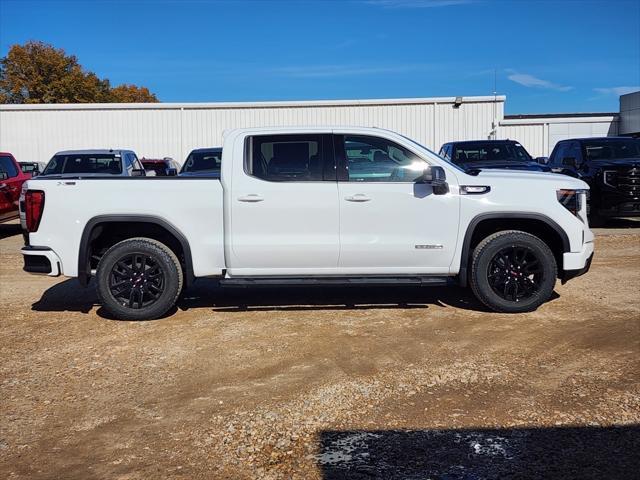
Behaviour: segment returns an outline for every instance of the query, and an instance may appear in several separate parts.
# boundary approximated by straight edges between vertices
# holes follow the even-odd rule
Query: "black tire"
[[[111,247],[102,257],[98,265],[96,277],[98,297],[103,307],[118,320],[149,320],[158,318],[165,314],[175,303],[182,290],[183,284],[183,272],[179,261],[175,254],[164,243],[148,238],[132,238],[120,242]]]
[[[489,236],[479,243],[472,253],[470,284],[474,295],[485,305],[496,312],[517,313],[533,311],[551,297],[557,277],[557,267],[554,255],[548,246],[540,238],[525,232],[512,230],[498,232]]]

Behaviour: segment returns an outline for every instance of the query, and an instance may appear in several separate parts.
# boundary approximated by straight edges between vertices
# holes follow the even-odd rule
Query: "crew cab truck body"
[[[175,303],[183,287],[202,277],[216,277],[222,285],[400,283],[438,286],[452,282],[471,287],[481,301],[496,311],[515,312],[534,310],[551,295],[557,277],[566,280],[588,270],[593,253],[593,237],[586,220],[586,184],[576,178],[548,173],[518,173],[496,170],[467,173],[422,146],[394,132],[373,128],[312,127],[308,128],[262,128],[232,130],[225,135],[220,179],[187,177],[33,179],[24,189],[21,215],[28,243],[22,250],[26,271],[79,278],[83,285],[96,276],[98,294],[104,306],[119,319],[143,319],[160,317]]]

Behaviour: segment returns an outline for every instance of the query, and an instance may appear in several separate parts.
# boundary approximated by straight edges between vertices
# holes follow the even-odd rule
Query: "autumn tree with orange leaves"
[[[146,88],[128,84],[112,87],[108,79],[101,79],[94,73],[83,69],[74,55],[67,55],[65,51],[42,42],[30,41],[23,45],[13,45],[6,56],[0,60],[0,103],[21,104],[48,103],[129,103],[136,102],[147,103],[158,102],[157,97]]]

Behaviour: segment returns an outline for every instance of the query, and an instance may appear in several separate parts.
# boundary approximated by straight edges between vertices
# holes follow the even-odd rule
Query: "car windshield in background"
[[[38,168],[37,164],[31,163],[20,163],[20,166],[23,173],[31,173],[38,170]]]
[[[583,156],[588,160],[612,160],[619,159],[640,158],[640,139],[630,139],[602,140],[583,142]]]
[[[157,176],[167,176],[167,169],[169,168],[165,163],[155,162],[146,162],[142,161],[143,166],[146,171],[154,171]]]
[[[521,145],[517,143],[467,143],[455,146],[455,151],[453,161],[455,163],[490,161],[494,162],[499,161],[518,161],[527,162],[532,161],[531,157]]]
[[[112,155],[80,154],[75,155],[72,154],[68,155],[57,155],[52,158],[43,172],[44,175],[69,174],[71,173],[78,174],[100,174],[109,175],[122,173],[122,162],[120,156]]]
[[[220,172],[221,166],[221,160],[222,152],[192,152],[187,159],[182,169],[181,173],[190,172],[199,172],[203,171]]]

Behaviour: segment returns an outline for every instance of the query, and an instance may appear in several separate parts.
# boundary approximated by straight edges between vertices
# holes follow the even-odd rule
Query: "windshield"
[[[486,161],[489,162],[499,162],[518,161],[527,162],[532,160],[530,156],[524,148],[518,143],[473,142],[456,145],[454,150],[453,163],[480,162]]]
[[[215,151],[211,151],[191,152],[182,168],[181,173],[187,172],[206,171],[215,171],[220,172],[221,166],[221,160],[222,152],[217,150]]]
[[[456,165],[446,158],[432,151],[428,148],[419,143],[412,139],[403,135],[400,135],[405,139],[415,145],[424,150],[437,157],[455,169],[466,173],[466,171],[458,165]]]
[[[35,171],[39,170],[38,165],[34,163],[20,163],[20,165],[22,172],[27,173],[31,173]]]
[[[588,160],[609,160],[636,158],[640,158],[640,139],[630,139],[616,139],[607,140],[607,139],[588,141],[582,144],[584,158]]]
[[[85,173],[109,175],[122,173],[122,163],[120,155],[106,154],[70,154],[66,155],[55,155],[49,162],[42,175],[68,174],[71,173],[80,174]]]
[[[163,162],[148,162],[142,161],[143,166],[146,171],[154,171],[157,176],[168,176],[168,171],[169,166]]]

